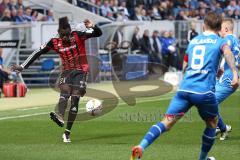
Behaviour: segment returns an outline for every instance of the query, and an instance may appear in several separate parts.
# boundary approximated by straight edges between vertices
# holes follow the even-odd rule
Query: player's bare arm
[[[238,75],[237,69],[235,65],[236,63],[235,64],[235,59],[233,55],[229,46],[227,45],[225,45],[223,49],[223,53],[226,61],[232,71],[233,75],[233,79],[231,84],[234,89],[238,88],[239,84]]]
[[[221,62],[220,67],[218,70],[217,74],[217,78],[220,79],[220,78],[223,74],[224,73],[224,69],[225,59],[223,58]]]

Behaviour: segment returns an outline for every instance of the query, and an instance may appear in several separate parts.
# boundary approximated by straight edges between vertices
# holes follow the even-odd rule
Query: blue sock
[[[206,128],[204,131],[202,138],[202,145],[201,152],[199,158],[199,160],[206,160],[207,158],[208,153],[211,149],[214,143],[215,139],[215,130],[217,129],[213,128]]]
[[[226,131],[226,127],[225,123],[224,123],[222,118],[220,114],[218,116],[218,126],[221,131],[221,132],[225,132]]]
[[[160,135],[166,131],[166,128],[164,124],[160,122],[158,122],[158,123],[152,126],[143,139],[140,144],[140,145],[143,149],[144,150],[156,140]]]

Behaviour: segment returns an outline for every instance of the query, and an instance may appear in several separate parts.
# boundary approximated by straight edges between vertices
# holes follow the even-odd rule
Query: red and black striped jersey
[[[28,68],[40,55],[46,53],[50,50],[54,50],[57,54],[58,53],[62,63],[62,69],[65,70],[80,70],[86,72],[88,72],[88,65],[85,47],[85,40],[92,37],[98,37],[102,35],[102,33],[101,29],[96,26],[85,32],[77,31],[72,31],[71,34],[70,42],[66,44],[65,44],[61,38],[53,38],[48,42],[44,45],[43,45],[37,50],[32,53],[24,62],[24,63],[20,65],[24,68]]]

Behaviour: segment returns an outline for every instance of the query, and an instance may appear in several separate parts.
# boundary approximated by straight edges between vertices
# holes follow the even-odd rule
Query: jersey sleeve
[[[226,47],[230,47],[231,43],[230,45],[228,44],[229,38],[226,38],[222,39],[222,40],[220,44],[221,53],[225,52],[224,51],[225,46]]]
[[[86,39],[94,37],[99,37],[103,34],[102,33],[101,29],[97,26],[96,25],[92,28],[89,28],[89,29],[83,32],[81,31],[76,31],[79,38]]]
[[[21,64],[22,68],[26,69],[27,68],[38,58],[43,54],[47,52],[53,48],[53,46],[52,39],[46,43],[42,45],[29,56],[25,61]]]
[[[191,44],[192,43],[189,43],[185,53],[185,55],[189,55]]]

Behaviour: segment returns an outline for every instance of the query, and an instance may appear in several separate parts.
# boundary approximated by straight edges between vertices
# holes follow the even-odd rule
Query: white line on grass
[[[28,114],[24,115],[12,116],[0,117],[0,121],[2,120],[6,120],[19,118],[23,118],[37,116],[42,115],[49,114],[49,112],[39,112],[41,113]],[[156,99],[152,99],[146,100],[137,101],[137,103],[141,103],[154,101],[157,100],[168,100],[172,98],[172,96],[170,97],[166,97],[157,99],[156,97]],[[121,102],[117,105],[120,106],[126,104],[125,102]],[[79,108],[79,110],[85,110],[85,108]]]
[[[42,115],[50,113],[48,112],[40,112],[42,113],[29,114],[25,115],[13,116],[1,117],[0,120],[14,119],[17,118],[23,118],[28,117]]]
[[[36,116],[47,114],[50,112],[39,112],[41,113],[28,114],[24,115],[14,116],[0,117],[0,121],[3,120],[13,119],[18,118],[22,118]],[[170,94],[170,95],[163,98],[157,98],[142,100],[138,100],[137,103],[152,102],[150,101],[161,100],[169,100],[174,97],[173,96],[173,95]],[[117,105],[120,106],[126,104],[125,102],[121,102]],[[31,109],[37,109],[41,107],[35,107],[33,108],[28,108]],[[85,110],[85,108],[79,108],[79,110]],[[236,92],[239,92],[240,90],[239,88]],[[27,109],[21,109],[24,110],[29,110]]]
[[[30,108],[21,108],[16,110],[19,110],[23,111],[32,110],[39,109],[41,107],[34,107]]]

